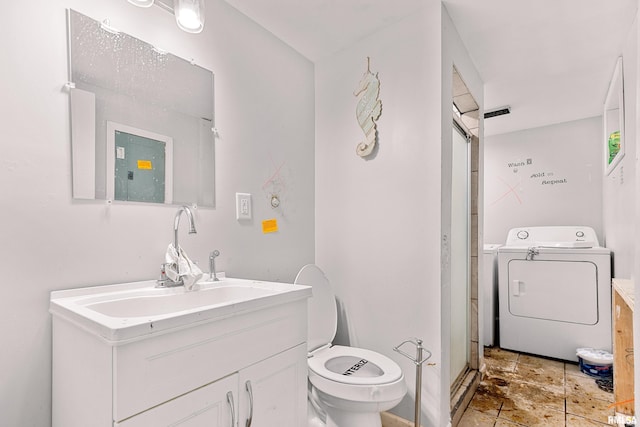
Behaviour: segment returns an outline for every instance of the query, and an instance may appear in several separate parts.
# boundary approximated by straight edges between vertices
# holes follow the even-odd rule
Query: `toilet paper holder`
[[[412,338],[404,341],[400,344],[392,349],[401,354],[412,361],[418,366],[422,365],[425,362],[431,357],[432,353],[428,350],[422,346],[423,340],[416,338]],[[401,349],[401,347],[408,343],[413,344],[416,348],[416,354],[415,358]],[[426,355],[424,354],[426,351]]]
[[[415,403],[414,422],[414,426],[420,427],[421,407],[421,393],[422,371],[422,365],[433,355],[430,351],[423,347],[423,340],[416,338],[412,338],[404,341],[392,349],[412,361],[416,366],[416,376]],[[403,345],[411,343],[416,347],[416,353],[415,357],[401,349]],[[435,365],[433,362],[427,365]]]

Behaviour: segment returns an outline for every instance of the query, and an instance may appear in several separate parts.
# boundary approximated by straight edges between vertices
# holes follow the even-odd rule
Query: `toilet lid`
[[[312,297],[308,299],[308,351],[310,352],[319,348],[329,343],[334,339],[337,328],[337,311],[335,297],[329,282],[321,269],[314,264],[308,264],[303,267],[298,274],[294,282],[294,284],[312,286]]]

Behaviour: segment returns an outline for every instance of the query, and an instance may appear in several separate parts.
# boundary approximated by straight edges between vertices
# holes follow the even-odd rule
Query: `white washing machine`
[[[577,362],[576,348],[589,347],[611,351],[611,254],[609,250],[600,246],[594,230],[590,227],[568,226],[564,227],[526,227],[511,229],[506,242],[498,251],[499,279],[499,335],[501,348]]]
[[[498,276],[497,272],[498,266],[498,250],[501,244],[484,244],[482,261],[484,265],[484,269],[482,277],[483,323],[483,346],[494,346],[496,344],[497,333],[498,303]]]

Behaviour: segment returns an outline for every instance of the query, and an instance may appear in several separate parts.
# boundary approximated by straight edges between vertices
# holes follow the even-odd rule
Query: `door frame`
[[[469,333],[468,337],[469,345],[469,356],[467,370],[450,387],[450,406],[451,426],[457,426],[463,414],[480,382],[481,376],[484,350],[480,336],[479,314],[482,309],[479,299],[481,295],[478,282],[480,266],[479,260],[482,253],[480,249],[482,240],[481,235],[481,191],[480,184],[481,180],[480,171],[482,156],[480,140],[482,136],[482,107],[476,101],[454,64],[453,69],[453,79],[458,81],[453,83],[455,96],[451,98],[452,103],[447,106],[447,112],[451,111],[452,104],[456,107],[455,102],[456,96],[471,97],[477,110],[469,109],[474,105],[466,104],[466,112],[458,110],[460,116],[452,112],[453,120],[457,126],[461,128],[470,138],[469,166],[470,178],[470,204],[469,208],[470,224],[469,285]],[[470,127],[462,120],[462,115],[475,112],[478,114],[478,128]]]
[[[464,412],[479,384],[481,379],[481,359],[483,355],[483,347],[479,332],[479,279],[479,252],[478,248],[480,239],[478,202],[479,196],[479,137],[466,132],[470,139],[470,150],[469,154],[470,166],[470,207],[469,211],[470,217],[470,229],[469,238],[470,242],[469,265],[469,332],[468,336],[469,346],[468,363],[466,371],[461,373],[450,389],[450,405],[452,426],[457,426]]]
[[[465,334],[464,338],[465,342],[465,364],[460,371],[455,372],[451,372],[451,389],[456,390],[468,371],[471,364],[471,318],[472,314],[470,296],[471,298],[471,246],[472,242],[471,233],[471,201],[472,197],[471,184],[471,134],[455,120],[453,120],[452,132],[456,132],[465,140],[466,150],[465,180],[466,182],[466,205],[465,209],[466,223],[466,250],[464,259],[466,266],[465,313]],[[451,305],[453,302],[454,286],[459,284],[453,283],[453,274],[455,269],[452,266],[451,271],[452,278],[451,285]],[[451,318],[451,329],[453,329],[453,316],[458,312],[454,309],[452,304],[450,318]],[[450,347],[453,346],[454,336],[453,330],[451,330]],[[454,226],[452,221],[451,240],[451,245],[454,244],[453,230]],[[452,165],[455,160],[454,151],[452,146]],[[453,360],[454,355],[452,351],[449,358]],[[452,205],[451,213],[453,218],[454,209]],[[454,181],[452,176],[452,186]],[[453,368],[453,362],[450,367]]]

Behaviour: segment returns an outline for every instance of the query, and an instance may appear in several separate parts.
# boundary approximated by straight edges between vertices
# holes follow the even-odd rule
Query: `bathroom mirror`
[[[195,204],[206,207],[214,207],[214,187],[213,73],[201,67],[111,27],[106,21],[102,23],[73,10],[68,10],[69,82],[71,118],[73,197],[79,199],[98,199],[169,204]]]
[[[603,119],[604,141],[604,165],[605,175],[608,175],[617,167],[625,153],[624,128],[624,100],[623,71],[622,58],[620,57],[617,61],[604,104]]]

